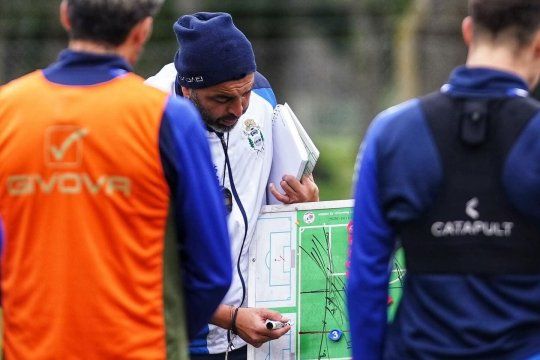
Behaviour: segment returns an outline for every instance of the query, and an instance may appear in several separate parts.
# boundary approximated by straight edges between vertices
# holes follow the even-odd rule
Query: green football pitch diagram
[[[302,353],[302,358],[314,359],[325,358],[337,359],[350,358],[350,342],[348,328],[347,314],[345,308],[345,283],[348,242],[352,230],[350,221],[351,209],[332,209],[320,211],[302,211],[298,213],[299,230],[298,234],[299,260],[299,284],[298,298],[299,320],[297,324],[299,341],[299,348]],[[404,273],[402,254],[394,259],[394,267],[390,284],[390,301],[389,316],[393,317],[395,306],[399,301],[401,287]],[[307,225],[305,220],[316,219],[312,224]],[[339,341],[331,340],[339,337]],[[337,333],[331,334],[332,330]]]
[[[351,343],[346,310],[345,287],[349,243],[352,230],[352,202],[341,201],[315,204],[318,208],[307,208],[297,207],[291,211],[287,211],[291,207],[278,207],[279,211],[269,211],[261,216],[254,241],[250,250],[251,261],[249,305],[270,308],[280,312],[292,320],[292,332],[257,349],[250,348],[248,354],[250,359],[351,359]],[[401,293],[405,270],[402,251],[398,251],[393,260],[389,288],[389,319],[393,318]]]

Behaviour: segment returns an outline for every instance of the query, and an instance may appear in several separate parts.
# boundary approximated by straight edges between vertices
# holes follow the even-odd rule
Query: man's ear
[[[60,5],[59,12],[60,20],[61,24],[66,31],[69,32],[71,31],[71,24],[69,18],[68,11],[68,7],[67,0],[63,0]]]
[[[532,41],[534,54],[535,59],[539,60],[540,58],[540,30],[538,30],[535,34],[533,38],[533,43]]]
[[[153,17],[146,17],[138,23],[133,27],[128,35],[128,40],[134,44],[138,46],[143,46],[147,42],[150,37],[152,33],[153,23]]]
[[[188,87],[181,86],[181,89],[183,97],[188,98],[192,97],[191,96],[191,89],[187,88]]]
[[[473,41],[474,35],[474,24],[472,18],[468,15],[462,22],[462,34],[464,42],[467,47],[470,47]]]

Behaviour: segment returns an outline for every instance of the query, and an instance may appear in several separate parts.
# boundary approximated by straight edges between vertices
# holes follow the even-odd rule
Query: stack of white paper
[[[302,140],[303,144],[308,156],[308,161],[307,161],[303,175],[308,175],[312,173],[316,163],[319,157],[320,153],[319,151],[309,136],[301,124],[299,120],[290,107],[286,102],[283,107],[287,109],[294,121],[299,134]]]
[[[275,109],[272,121],[273,141],[273,159],[269,182],[273,183],[281,193],[285,193],[280,185],[283,175],[294,175],[299,181],[302,176],[311,174],[318,159],[320,153],[301,124],[289,105],[286,103],[283,105],[277,105]],[[269,198],[270,204],[280,203],[269,193]]]

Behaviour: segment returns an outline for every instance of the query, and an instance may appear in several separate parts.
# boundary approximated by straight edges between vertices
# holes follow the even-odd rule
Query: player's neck
[[[101,43],[93,41],[81,40],[70,40],[68,47],[71,50],[81,52],[86,52],[101,55],[115,55],[121,57],[133,66],[136,62],[142,50],[142,43],[140,46],[134,45],[130,42],[125,42],[117,47],[105,43]]]
[[[533,69],[527,49],[517,50],[511,47],[486,45],[481,44],[473,47],[469,53],[466,65],[469,67],[485,67],[503,71],[515,74],[525,80],[530,87],[532,87],[537,70]]]
[[[79,40],[71,40],[69,43],[69,49],[74,51],[91,53],[103,55],[120,55],[117,48],[109,45],[95,42],[91,41]]]

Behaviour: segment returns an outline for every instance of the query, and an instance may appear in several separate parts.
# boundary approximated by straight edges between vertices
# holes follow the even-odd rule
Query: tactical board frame
[[[345,301],[346,264],[348,256],[348,245],[351,240],[353,200],[348,200],[288,205],[273,205],[263,207],[249,252],[250,260],[248,284],[248,307],[263,307],[278,311],[291,320],[292,330],[279,339],[266,343],[260,348],[248,347],[248,360],[286,359],[329,359],[338,360],[351,358],[349,329]],[[405,272],[403,255],[400,250],[393,259],[389,295],[389,318],[392,319],[401,295],[401,289]],[[339,341],[332,341],[330,338],[339,336]]]

